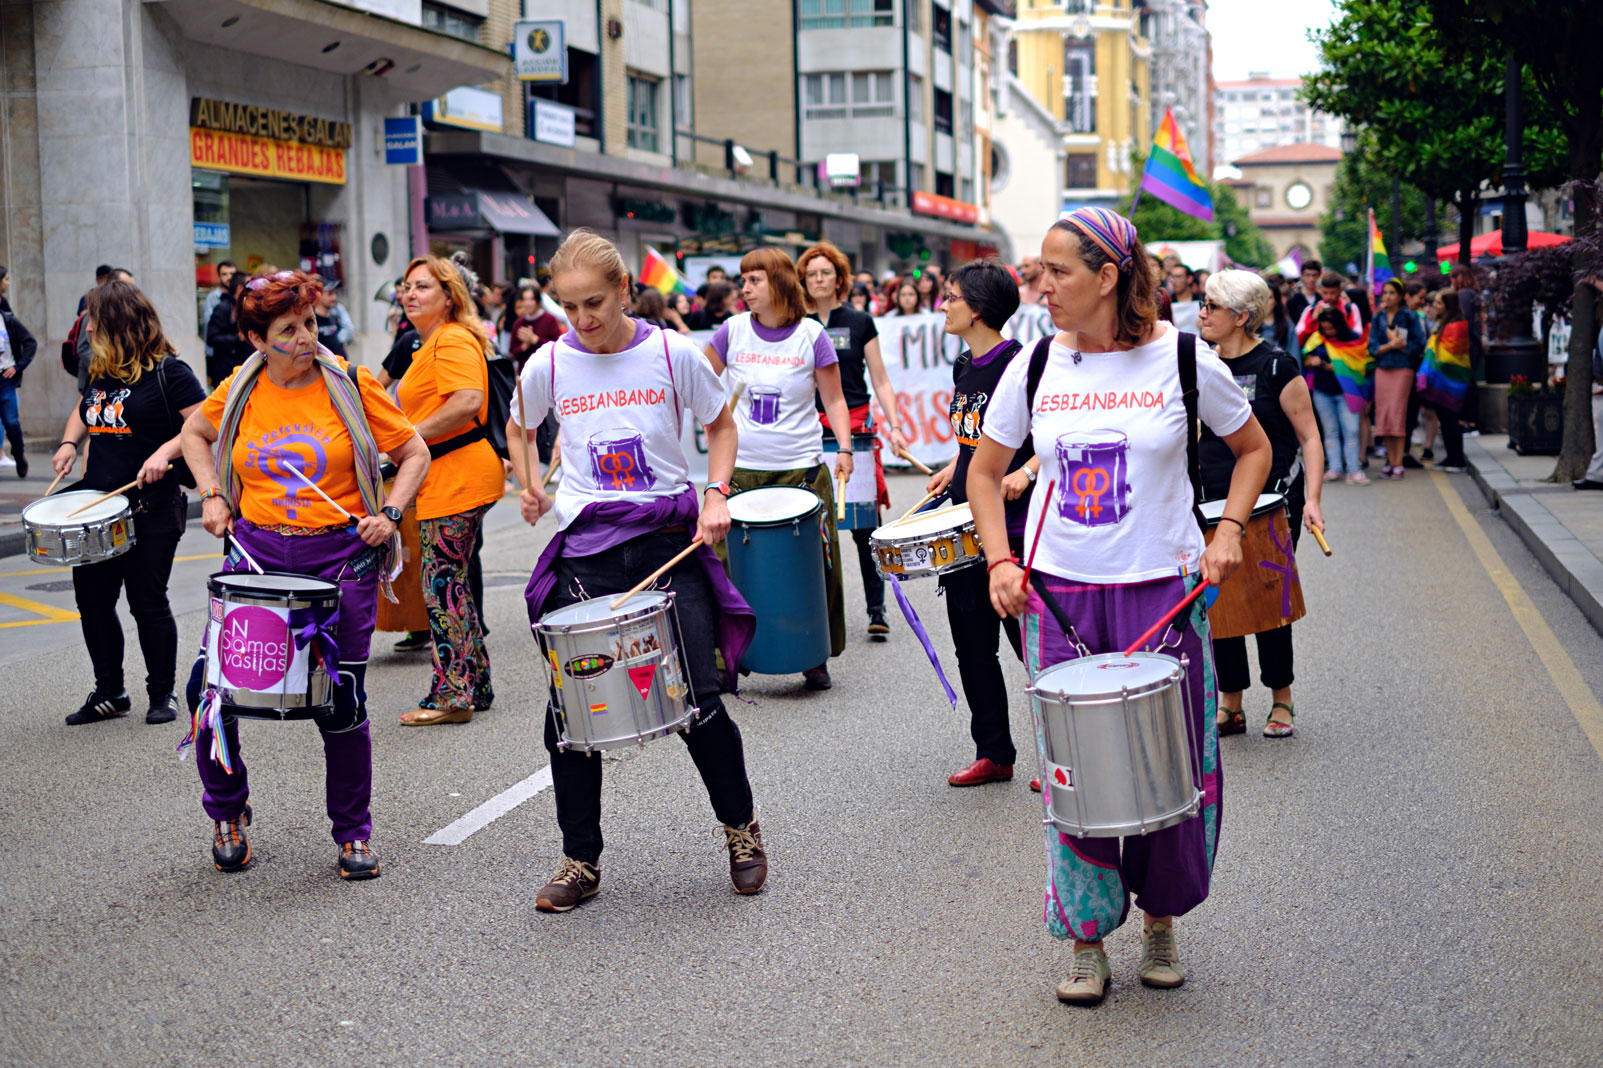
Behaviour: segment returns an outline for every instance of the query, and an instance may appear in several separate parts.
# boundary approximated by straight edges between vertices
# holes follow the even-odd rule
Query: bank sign
[[[565,84],[568,80],[567,51],[565,41],[565,22],[560,19],[542,19],[538,20],[521,20],[514,23],[513,46],[514,69],[518,80],[548,84]]]

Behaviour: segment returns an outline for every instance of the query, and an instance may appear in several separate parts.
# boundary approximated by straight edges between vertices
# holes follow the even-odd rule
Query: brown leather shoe
[[[599,889],[599,871],[597,866],[565,857],[551,880],[538,894],[536,904],[537,910],[557,913],[569,911],[582,901],[595,895]]]
[[[1012,765],[998,765],[989,758],[979,758],[969,766],[962,770],[949,776],[948,781],[951,786],[958,787],[974,786],[993,782],[1008,781],[1013,778],[1014,770]]]
[[[726,846],[730,855],[730,876],[735,889],[742,895],[758,894],[763,889],[768,873],[768,864],[758,823],[754,818],[744,828],[720,825],[726,837]]]
[[[1038,778],[1032,778],[1029,782],[1029,789],[1034,792],[1038,793],[1042,792],[1041,780]]]

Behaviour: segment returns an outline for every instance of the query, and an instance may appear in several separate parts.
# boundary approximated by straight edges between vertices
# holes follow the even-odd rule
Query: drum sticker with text
[[[632,666],[627,669],[629,677],[639,692],[642,700],[649,700],[651,688],[659,665],[656,660],[649,663]]]
[[[569,660],[564,669],[568,675],[579,681],[586,681],[598,677],[611,669],[614,663],[614,658],[603,654],[586,654]]]
[[[1129,512],[1128,457],[1129,446],[1126,435],[1116,430],[1075,431],[1057,438],[1056,449],[1060,472],[1058,486],[1058,510],[1063,518],[1088,527],[1118,524]]]
[[[227,686],[258,692],[294,692],[305,689],[307,678],[307,658],[304,650],[296,650],[288,628],[287,611],[251,605],[226,606],[222,623],[216,630],[216,658],[222,683]]]
[[[327,451],[328,439],[317,435],[314,427],[290,425],[264,434],[259,440],[246,442],[246,464],[279,485],[281,494],[269,500],[270,505],[282,509],[292,523],[298,519],[299,510],[322,499],[296,474],[297,470],[314,484],[322,478],[328,467]]]
[[[595,435],[588,440],[593,482],[601,491],[628,492],[650,490],[654,484],[654,477],[644,449],[643,437],[639,432],[623,428],[618,428]]]
[[[1074,789],[1072,769],[1047,762],[1045,766],[1046,775],[1049,780],[1066,789]]]

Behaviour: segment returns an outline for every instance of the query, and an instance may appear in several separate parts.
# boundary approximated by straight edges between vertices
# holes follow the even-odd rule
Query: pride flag
[[[1378,295],[1380,287],[1389,279],[1394,276],[1386,249],[1372,209],[1368,212],[1369,232],[1368,263],[1368,274],[1371,293]]]
[[[1471,375],[1470,342],[1467,322],[1457,321],[1446,325],[1429,339],[1421,366],[1416,379],[1416,388],[1424,400],[1442,405],[1455,411],[1462,407]]]
[[[1322,348],[1340,385],[1350,410],[1361,413],[1372,400],[1374,391],[1373,362],[1368,349],[1367,333],[1348,341],[1325,339],[1317,329],[1304,341],[1303,352],[1307,356]]]
[[[1206,185],[1198,176],[1186,141],[1169,109],[1165,115],[1146,161],[1139,191],[1145,191],[1181,211],[1206,221],[1213,220],[1211,195]]]
[[[641,284],[657,289],[665,296],[680,292],[690,295],[695,291],[682,276],[653,248],[646,246],[644,262],[640,274],[639,280]]]

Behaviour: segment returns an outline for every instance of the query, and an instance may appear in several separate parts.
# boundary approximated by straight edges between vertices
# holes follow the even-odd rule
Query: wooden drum
[[[399,528],[402,546],[402,570],[392,584],[398,603],[393,604],[381,594],[378,599],[375,631],[385,632],[420,632],[430,630],[422,589],[421,566],[420,526],[414,505],[405,511]]]
[[[1243,563],[1239,570],[1221,585],[1217,597],[1208,610],[1211,632],[1214,639],[1233,638],[1273,630],[1302,618],[1306,611],[1292,544],[1284,495],[1264,494],[1259,497],[1242,537]],[[1205,537],[1210,544],[1222,515],[1224,500],[1204,502],[1200,508],[1209,525]]]

